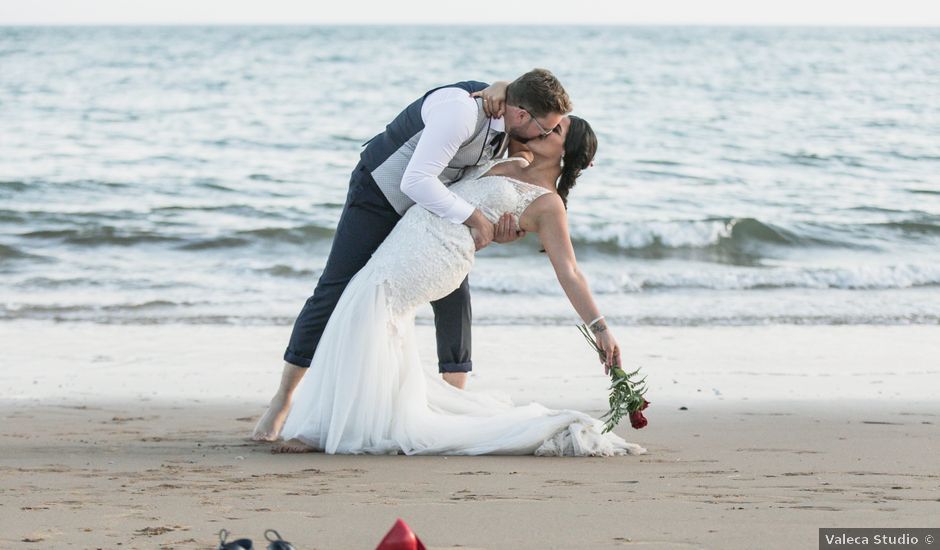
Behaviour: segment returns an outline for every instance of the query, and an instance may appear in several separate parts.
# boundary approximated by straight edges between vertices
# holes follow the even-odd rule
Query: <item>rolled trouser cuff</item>
[[[298,367],[304,368],[308,368],[312,362],[312,358],[305,357],[293,352],[288,348],[285,352],[283,360],[286,362]]]
[[[466,361],[468,362],[456,363],[439,363],[439,373],[469,373],[472,369],[472,361]]]

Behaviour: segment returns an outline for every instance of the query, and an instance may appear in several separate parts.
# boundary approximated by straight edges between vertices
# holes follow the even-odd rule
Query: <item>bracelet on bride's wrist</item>
[[[605,318],[603,315],[601,315],[593,320],[589,323],[588,324],[588,328],[592,328],[597,323]]]

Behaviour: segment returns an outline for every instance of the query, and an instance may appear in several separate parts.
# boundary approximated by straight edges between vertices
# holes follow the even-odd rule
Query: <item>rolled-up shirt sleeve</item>
[[[451,191],[440,181],[439,176],[456,154],[461,145],[471,137],[475,129],[478,113],[477,103],[465,90],[446,88],[429,94],[422,109],[422,115],[425,125],[402,179],[400,190],[419,205],[433,213],[456,224],[465,222],[476,208]]]

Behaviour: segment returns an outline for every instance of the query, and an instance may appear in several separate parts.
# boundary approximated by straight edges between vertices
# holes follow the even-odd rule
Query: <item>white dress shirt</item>
[[[458,88],[443,88],[428,95],[422,106],[421,113],[425,126],[401,181],[401,191],[417,204],[437,215],[457,224],[465,222],[474,211],[475,207],[451,191],[439,180],[439,176],[456,154],[461,145],[475,134],[479,106],[466,90]],[[489,135],[504,131],[504,119],[492,119]]]

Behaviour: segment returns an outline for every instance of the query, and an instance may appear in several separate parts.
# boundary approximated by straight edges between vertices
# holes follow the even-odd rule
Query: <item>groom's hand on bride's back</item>
[[[496,225],[493,241],[500,244],[505,244],[519,239],[525,236],[526,232],[518,228],[518,224],[515,218],[512,214],[507,212],[501,217]]]
[[[464,223],[470,228],[471,235],[474,241],[476,250],[478,251],[485,247],[493,241],[495,234],[495,227],[482,213],[479,209],[475,209],[473,213]]]

